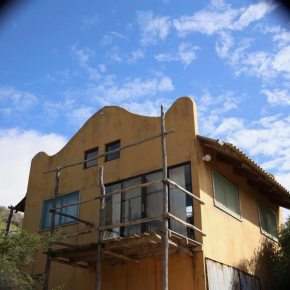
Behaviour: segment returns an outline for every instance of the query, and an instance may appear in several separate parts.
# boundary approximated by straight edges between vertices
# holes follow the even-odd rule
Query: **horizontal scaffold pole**
[[[167,182],[168,183],[182,191],[194,199],[198,201],[202,204],[203,204],[204,206],[205,202],[201,200],[201,199],[185,189],[176,183],[169,179],[166,180]]]
[[[54,211],[55,213],[56,214],[66,217],[70,218],[85,224],[88,225],[93,226],[93,224],[87,221],[81,219],[77,217],[63,213],[56,211]]]
[[[178,222],[184,226],[192,229],[200,233],[204,236],[206,236],[206,234],[202,231],[196,227],[188,223],[187,223],[170,213],[166,214],[168,215],[162,215],[146,218],[136,220],[123,223],[116,224],[98,228],[94,228],[77,232],[68,234],[64,234],[64,237],[67,238],[79,235],[86,234],[97,231],[104,231],[116,228],[128,226],[139,224],[156,220],[165,218],[166,217],[170,218]]]
[[[196,227],[178,218],[170,213],[169,214],[169,218],[170,218],[185,226],[186,227],[190,228],[200,233],[204,236],[206,236],[206,233],[205,233]]]
[[[74,163],[66,165],[60,167],[60,169],[62,169],[79,165],[101,158],[108,155],[113,154],[120,151],[145,142],[161,137],[161,133],[159,133],[147,138],[131,143],[111,151],[103,153],[99,155],[92,158]],[[163,134],[167,135],[175,132],[176,130],[174,129],[172,129],[167,131]],[[44,174],[53,172],[57,171],[57,169],[53,169],[53,170],[44,171]]]
[[[135,186],[120,190],[115,191],[110,193],[107,193],[103,196],[97,196],[90,199],[83,200],[75,203],[63,205],[63,206],[58,207],[50,209],[50,212],[58,210],[63,208],[77,205],[95,200],[101,199],[103,198],[107,198],[112,196],[118,194],[130,191],[140,188],[151,186],[159,183],[164,182],[164,180],[159,180],[150,182],[147,183],[139,184]]]

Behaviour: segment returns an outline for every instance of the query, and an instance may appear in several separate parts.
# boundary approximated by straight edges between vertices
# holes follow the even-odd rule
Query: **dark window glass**
[[[98,156],[98,148],[96,148],[85,152],[85,160],[91,159],[92,158]],[[98,164],[98,159],[96,159],[85,163],[85,168],[88,168],[94,166]]]
[[[261,204],[259,204],[260,225],[261,227],[262,233],[277,241],[278,239],[278,234],[276,217],[275,213],[268,208]]]
[[[49,211],[52,207],[53,199],[48,199],[50,200],[43,201],[42,209],[41,222],[40,229],[46,229],[50,227],[51,225],[51,214]],[[77,191],[72,193],[61,196],[58,197],[56,207],[62,206],[67,204],[74,203],[79,201],[79,191]],[[75,222],[75,220],[70,218],[59,215],[55,215],[55,226],[58,226],[67,224]],[[59,212],[67,214],[73,216],[78,217],[78,205],[73,206],[60,209]]]
[[[214,170],[213,175],[214,189],[215,205],[235,216],[239,218],[241,218],[241,213],[240,209],[239,196],[238,187],[216,172]]]
[[[117,141],[106,145],[106,152],[109,152],[114,150],[120,148],[120,140]],[[106,156],[106,161],[114,160],[115,159],[120,158],[120,151],[113,153]]]

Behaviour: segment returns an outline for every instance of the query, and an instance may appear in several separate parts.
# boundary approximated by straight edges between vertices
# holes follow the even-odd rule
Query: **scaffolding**
[[[168,226],[170,218],[175,221],[186,227],[198,232],[203,236],[207,236],[204,232],[193,225],[182,220],[169,212],[168,201],[168,184],[180,190],[201,204],[205,204],[201,199],[168,178],[167,177],[167,164],[166,143],[165,136],[175,132],[175,128],[165,132],[165,115],[163,106],[161,104],[161,133],[152,136],[126,145],[112,151],[104,153],[92,158],[71,164],[60,166],[53,170],[45,171],[44,174],[56,172],[54,194],[51,212],[51,219],[50,234],[53,235],[55,230],[55,216],[58,215],[67,217],[90,226],[90,229],[64,235],[66,238],[86,234],[93,232],[98,232],[98,239],[96,243],[81,245],[74,245],[62,242],[54,242],[65,247],[53,251],[53,244],[50,245],[46,253],[47,257],[43,290],[48,290],[51,265],[51,261],[85,269],[95,268],[95,290],[101,290],[101,265],[108,263],[130,262],[139,264],[141,259],[162,256],[162,280],[163,290],[168,290],[168,262],[169,254],[174,255],[181,251],[192,256],[194,251],[202,251],[202,244],[187,237],[170,230]],[[106,190],[103,179],[104,173],[103,165],[99,169],[99,181],[100,195],[84,200],[78,202],[56,207],[57,203],[60,175],[61,170],[66,168],[83,164],[140,144],[161,137],[163,179],[141,184],[128,188],[119,190],[106,194]],[[144,218],[106,226],[104,225],[105,199],[114,195],[134,190],[139,188],[148,187],[158,183],[163,183],[163,214],[157,216]],[[82,204],[94,200],[99,200],[100,204],[99,221],[99,226],[95,228],[92,223],[71,215],[66,214],[59,211],[63,208]],[[104,232],[116,228],[140,224],[163,219],[163,226],[162,230],[156,230],[124,237],[114,238],[108,240],[104,239]]]

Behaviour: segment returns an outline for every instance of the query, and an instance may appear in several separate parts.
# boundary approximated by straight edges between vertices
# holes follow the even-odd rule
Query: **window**
[[[148,217],[158,216],[163,214],[163,184],[159,183],[146,187],[137,189],[119,194],[106,198],[105,217],[105,224],[108,225],[123,223]],[[169,211],[181,219],[189,223],[193,224],[193,203],[191,198],[187,198],[187,194],[171,186],[169,188]],[[110,239],[122,236],[128,236],[158,229],[162,229],[163,224],[162,219],[145,223],[109,230],[104,233],[104,239]],[[119,190],[135,186],[136,185],[162,179],[163,175],[162,170],[157,172],[144,174],[112,185],[106,186],[106,194]],[[168,170],[169,178],[178,183],[191,192],[191,185],[190,164],[177,166]],[[170,221],[170,228],[173,230],[190,238],[194,238],[193,231],[182,226],[174,221]]]
[[[85,160],[91,159],[92,158],[98,156],[98,148],[94,148],[94,149],[89,150],[85,152]],[[88,168],[94,166],[98,164],[98,159],[96,159],[85,163],[84,166],[84,168]]]
[[[114,150],[120,148],[120,140],[117,141],[106,145],[106,152],[109,152]],[[120,151],[113,153],[106,156],[106,161],[114,160],[115,159],[120,158]]]
[[[51,214],[49,211],[52,207],[53,199],[50,199],[42,202],[42,210],[40,228],[41,230],[50,228],[51,222]],[[61,196],[58,197],[56,207],[57,207],[68,204],[78,202],[79,200],[79,191],[77,191],[72,193]],[[55,215],[55,226],[58,226],[67,224],[75,222],[75,220],[70,218],[59,215]],[[73,206],[60,209],[59,211],[63,213],[77,217],[78,217],[78,205]]]
[[[262,233],[273,239],[277,241],[278,239],[278,234],[276,217],[275,213],[271,210],[265,206],[261,204],[258,205],[259,209],[260,225]]]
[[[214,196],[215,204],[216,206],[237,218],[241,219],[241,213],[239,200],[239,196],[238,187],[225,178],[219,174],[217,172],[213,171],[213,180]]]

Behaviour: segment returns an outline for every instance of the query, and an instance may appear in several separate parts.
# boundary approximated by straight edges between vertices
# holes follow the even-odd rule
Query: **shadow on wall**
[[[278,244],[265,237],[261,237],[259,245],[254,251],[254,253],[250,259],[242,259],[239,264],[236,265],[237,268],[254,276],[259,277],[266,281],[266,285],[261,285],[263,289],[271,289],[272,278],[271,271],[273,269],[273,265],[275,249],[277,248]],[[264,282],[260,281],[261,284]]]

